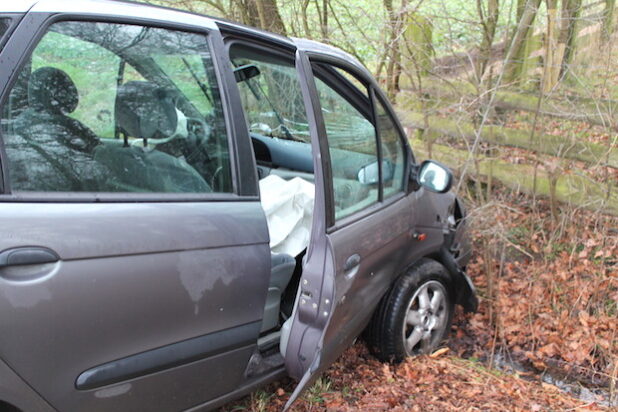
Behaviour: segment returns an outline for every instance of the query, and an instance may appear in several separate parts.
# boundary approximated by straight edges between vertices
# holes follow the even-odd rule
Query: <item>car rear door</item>
[[[108,15],[96,15],[86,2],[40,2],[26,15],[0,53],[2,187],[0,194],[0,357],[36,391],[58,410],[184,410],[236,389],[257,342],[269,278],[270,258],[266,221],[258,197],[257,181],[250,143],[242,115],[234,80],[217,27],[207,19],[129,4],[106,3]],[[135,90],[152,91],[153,95],[133,94]],[[161,108],[160,117],[145,118]],[[137,127],[126,119],[139,119]]]
[[[297,65],[305,82],[306,99],[315,119],[314,151],[322,154],[315,162],[316,201],[311,240],[304,268],[291,331],[286,351],[286,366],[293,377],[302,378],[290,402],[357,337],[369,320],[378,302],[392,282],[410,260],[414,211],[407,185],[412,156],[401,129],[385,99],[369,75],[346,60],[327,53],[299,53]]]

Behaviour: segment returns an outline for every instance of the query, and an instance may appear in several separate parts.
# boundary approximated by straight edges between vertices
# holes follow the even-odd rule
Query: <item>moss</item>
[[[618,186],[612,186],[611,196],[607,199],[607,185],[602,184],[592,181],[586,177],[575,174],[563,174],[558,177],[556,188],[556,199],[561,202],[594,210],[602,210],[608,214],[618,215]],[[536,186],[534,180],[534,166],[523,164],[514,164],[500,160],[492,159],[492,177],[511,189],[526,193],[539,195],[545,197],[550,197],[550,182],[547,174],[541,172],[537,173]],[[434,143],[432,147],[433,158],[458,169],[462,168],[469,157],[469,152]],[[426,151],[422,142],[416,139],[411,141],[412,146],[418,158],[422,159],[426,158]],[[489,173],[489,159],[478,154],[481,177],[487,177]],[[473,168],[468,168],[470,173]]]
[[[568,139],[561,136],[549,135],[536,135],[534,139],[530,140],[530,131],[505,128],[500,126],[487,126],[482,130],[481,137],[482,141],[500,145],[520,148],[530,150],[539,153],[582,161],[591,164],[603,164],[618,169],[618,153],[615,149],[611,151],[605,164],[608,148],[598,144]],[[429,116],[429,129],[424,131],[425,136],[436,137],[443,135],[457,139],[465,138],[471,142],[475,137],[475,130],[472,124],[466,122]],[[410,112],[401,114],[404,122],[416,128],[425,128],[425,123],[421,114]]]
[[[496,93],[494,103],[496,107],[508,110],[520,110],[530,112],[535,112],[539,110],[541,115],[584,122],[594,125],[607,126],[618,124],[618,119],[613,116],[618,106],[618,101],[577,96],[557,96],[550,98],[546,98],[538,105],[538,95],[508,91],[501,91]],[[462,97],[475,98],[478,93],[472,84],[466,82],[456,81],[451,82],[447,85],[441,82],[431,81],[426,78],[423,82],[423,92],[436,108],[445,103],[458,103]],[[406,108],[418,111],[418,107],[413,103],[419,99],[416,95],[405,96],[409,93],[401,93],[398,101]]]

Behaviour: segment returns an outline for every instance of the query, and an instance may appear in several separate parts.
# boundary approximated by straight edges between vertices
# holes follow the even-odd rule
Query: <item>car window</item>
[[[155,61],[164,72],[165,74],[178,88],[195,106],[200,112],[204,116],[210,113],[214,110],[214,94],[209,85],[199,79],[208,79],[208,73],[200,55],[195,54],[191,55],[175,54],[160,54],[153,57]],[[196,83],[199,87],[195,87]]]
[[[221,100],[207,40],[204,35],[133,25],[90,22],[61,22],[53,25],[43,37],[22,69],[3,110],[2,127],[12,191],[59,192],[203,193],[232,191],[229,149]]]
[[[335,206],[335,220],[340,219],[378,202],[379,195],[378,158],[375,128],[370,120],[364,115],[344,96],[320,79],[316,77],[316,85],[325,123],[333,180],[333,191]],[[365,178],[373,174],[374,178]]]
[[[261,135],[310,143],[309,130],[307,116],[297,72],[293,61],[258,52],[241,45],[233,45],[230,50],[230,57],[235,70],[240,70],[244,67],[255,66],[258,70],[253,76],[238,83],[243,106],[250,131]]]
[[[389,113],[384,106],[380,99],[376,99],[375,102],[377,118],[377,126],[379,131],[382,151],[383,165],[383,171],[382,175],[383,183],[383,197],[387,198],[396,194],[404,190],[405,157],[404,144],[398,128]]]
[[[114,137],[113,111],[116,93],[117,70],[112,69],[118,67],[120,59],[116,54],[96,44],[88,42],[76,37],[54,32],[48,32],[41,40],[32,56],[30,72],[34,72],[45,67],[55,67],[65,72],[71,79],[75,85],[79,94],[79,103],[73,112],[67,115],[84,124],[100,137]]]

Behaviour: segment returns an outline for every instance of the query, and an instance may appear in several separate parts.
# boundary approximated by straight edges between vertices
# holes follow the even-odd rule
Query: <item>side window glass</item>
[[[315,78],[326,129],[333,179],[333,185],[335,208],[335,219],[338,220],[378,202],[379,190],[378,159],[377,153],[376,132],[372,122],[356,107],[341,94],[319,78]],[[370,107],[367,99],[367,107]]]
[[[264,136],[296,141],[310,143],[308,121],[297,71],[294,62],[255,51],[240,45],[233,45],[230,50],[230,57],[237,75],[244,72],[238,85],[246,118],[250,132]]]
[[[116,80],[116,73],[112,68],[118,67],[120,59],[117,55],[96,44],[90,43],[79,38],[50,31],[39,43],[32,57],[30,72],[36,72],[41,69],[45,71],[45,67],[55,68],[64,72],[70,77],[79,94],[79,102],[73,112],[66,114],[70,117],[84,124],[98,136],[105,137],[114,137],[113,111],[115,98]],[[87,71],[82,67],[87,65]],[[90,85],[97,84],[96,88]]]
[[[224,116],[210,52],[204,35],[134,25],[88,22],[60,22],[51,26],[22,69],[2,113],[2,129],[7,156],[11,188],[15,192],[118,192],[141,193],[199,193],[232,191],[230,160]]]
[[[404,190],[405,159],[405,152],[402,139],[398,128],[381,101],[376,98],[377,125],[380,135],[383,163],[383,171],[382,175],[383,183],[383,197],[387,198]]]

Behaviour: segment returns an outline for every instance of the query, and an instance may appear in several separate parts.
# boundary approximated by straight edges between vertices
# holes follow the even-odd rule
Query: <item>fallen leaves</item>
[[[534,258],[510,259],[485,253],[468,264],[468,271],[484,296],[479,313],[460,323],[462,330],[476,338],[480,346],[473,351],[481,357],[495,342],[521,359],[526,360],[542,372],[549,363],[560,366],[567,373],[575,371],[585,379],[594,375],[605,376],[607,385],[618,364],[618,280],[615,276],[618,251],[618,236],[610,229],[618,226],[618,219],[577,212],[570,218],[578,225],[567,224],[560,235],[551,235],[552,221],[541,213],[529,213],[522,205],[490,211],[470,225],[476,233],[477,248],[487,244],[487,238],[498,224],[503,232],[512,233],[509,239],[521,249],[545,251]],[[541,242],[549,237],[551,241]]]

